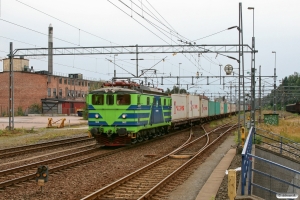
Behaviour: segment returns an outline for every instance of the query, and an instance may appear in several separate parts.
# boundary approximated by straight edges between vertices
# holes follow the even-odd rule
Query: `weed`
[[[258,135],[255,135],[255,137],[253,137],[253,144],[258,144],[259,146],[262,142],[262,137]]]

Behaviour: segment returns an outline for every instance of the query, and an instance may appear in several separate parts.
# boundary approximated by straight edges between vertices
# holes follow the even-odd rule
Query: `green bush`
[[[34,114],[41,114],[42,112],[42,108],[40,104],[36,103],[32,104],[29,108],[29,112],[27,113]]]
[[[262,137],[258,135],[255,135],[255,140],[253,136],[253,139],[254,140],[253,143],[256,144],[260,145],[262,142]]]
[[[19,116],[24,116],[24,113],[21,106],[20,105],[17,109],[16,115]]]

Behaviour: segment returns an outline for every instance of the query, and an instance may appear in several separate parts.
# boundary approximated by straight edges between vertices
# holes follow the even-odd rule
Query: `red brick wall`
[[[35,103],[41,104],[41,99],[47,97],[47,75],[36,74],[23,72],[14,72],[14,110],[17,111],[18,107],[22,107],[23,111],[30,106]],[[9,105],[9,72],[0,73],[0,110],[7,112],[7,109]]]
[[[53,94],[53,89],[56,88],[56,96],[60,95],[59,94],[59,89],[62,89],[62,99],[76,101],[85,101],[85,97],[82,97],[82,95],[78,95],[74,97],[66,95],[66,87],[69,90],[75,90],[81,94],[88,94],[88,88],[87,83],[91,81],[83,80],[79,80],[75,79],[75,86],[73,85],[66,84],[64,82],[65,79],[69,80],[67,77],[49,76],[51,82],[48,82],[48,77],[47,75],[31,73],[27,72],[18,72],[14,71],[14,107],[15,113],[20,106],[24,112],[31,105],[36,103],[41,105],[41,99],[48,98],[57,98]],[[9,72],[0,72],[0,116],[3,112],[7,113],[9,105]],[[48,88],[51,88],[51,95],[52,96],[48,97]],[[86,84],[78,86],[78,81],[82,82],[86,82]],[[60,84],[58,79],[62,79]]]

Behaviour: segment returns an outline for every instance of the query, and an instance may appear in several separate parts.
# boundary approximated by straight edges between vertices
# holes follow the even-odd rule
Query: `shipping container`
[[[209,101],[208,104],[208,114],[209,116],[213,116],[216,115],[216,102],[212,101]]]
[[[224,114],[227,114],[229,110],[229,108],[228,110],[229,104],[228,103],[224,103]]]
[[[188,118],[196,118],[200,117],[199,102],[199,97],[197,96],[191,95],[187,95],[187,105],[188,111],[187,109],[188,114]]]
[[[200,99],[200,116],[201,118],[209,116],[208,115],[209,101],[205,99]]]
[[[215,115],[219,115],[220,113],[220,102],[215,102]]]
[[[224,105],[224,101],[221,101],[220,104],[220,114],[224,114],[224,110],[225,106]]]
[[[171,95],[172,101],[172,121],[180,120],[184,120],[188,118],[187,97],[187,95],[179,94],[173,94]]]

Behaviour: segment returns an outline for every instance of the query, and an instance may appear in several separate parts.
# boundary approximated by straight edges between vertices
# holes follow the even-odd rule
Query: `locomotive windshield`
[[[103,105],[104,103],[104,95],[92,95],[92,104],[95,105]]]
[[[131,103],[130,99],[130,95],[128,94],[118,94],[117,97],[117,105],[130,105]]]

